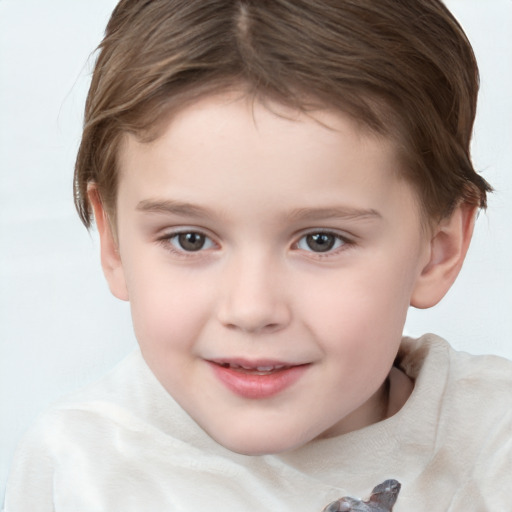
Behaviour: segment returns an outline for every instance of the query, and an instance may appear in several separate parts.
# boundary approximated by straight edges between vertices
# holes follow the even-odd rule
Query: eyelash
[[[346,250],[354,245],[354,241],[338,233],[327,230],[317,229],[302,234],[300,238],[291,246],[295,249],[301,250],[312,255],[317,258],[325,258],[336,255],[341,252]],[[217,245],[210,236],[200,230],[188,229],[183,229],[167,233],[158,239],[158,242],[168,251],[180,257],[184,258],[197,256],[201,253]],[[318,236],[316,235],[334,237],[334,246],[324,251],[320,251],[308,250],[300,247],[301,242],[311,236]],[[194,235],[204,237],[205,243],[209,245],[205,250],[204,245],[197,250],[187,250],[182,247],[178,248],[173,244],[173,240],[182,235]]]

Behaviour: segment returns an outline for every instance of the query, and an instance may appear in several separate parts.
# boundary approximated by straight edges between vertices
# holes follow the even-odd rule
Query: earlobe
[[[94,184],[90,184],[88,188],[88,197],[93,209],[95,221],[100,239],[101,253],[101,262],[103,270],[111,291],[114,296],[122,300],[128,301],[129,299],[122,263],[118,249],[118,244],[113,232],[111,224],[106,211],[103,206],[100,195],[97,188]]]
[[[430,255],[427,263],[423,268],[416,282],[411,299],[411,305],[417,308],[424,309],[432,307],[438,303],[446,294],[454,282],[463,264],[472,237],[476,215],[477,208],[463,203],[455,209],[451,216],[440,221],[430,240]]]

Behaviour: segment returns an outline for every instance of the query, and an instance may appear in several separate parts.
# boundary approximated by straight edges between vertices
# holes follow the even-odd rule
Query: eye
[[[181,232],[165,237],[171,245],[173,249],[179,252],[196,252],[214,247],[214,242],[207,236],[199,232],[189,231],[191,232]]]
[[[327,232],[319,232],[315,233],[310,233],[304,236],[298,241],[297,248],[303,250],[318,253],[326,253],[337,249],[347,244],[347,241],[345,240],[339,235]]]

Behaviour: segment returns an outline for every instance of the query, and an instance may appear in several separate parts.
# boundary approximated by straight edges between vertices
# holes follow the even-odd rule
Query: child
[[[186,0],[122,0],[111,17],[92,79],[75,176],[75,198],[81,218],[89,228],[93,215],[100,235],[102,265],[113,295],[130,303],[139,350],[98,383],[56,405],[40,419],[19,448],[6,494],[6,511],[155,511],[180,510],[317,511],[344,495],[365,497],[381,481],[395,478],[402,486],[394,510],[508,510],[512,462],[512,363],[496,357],[473,357],[455,352],[439,337],[401,338],[408,307],[431,308],[446,294],[461,268],[470,241],[477,208],[485,207],[489,185],[475,173],[468,155],[479,77],[471,48],[459,25],[437,0],[334,0]]]

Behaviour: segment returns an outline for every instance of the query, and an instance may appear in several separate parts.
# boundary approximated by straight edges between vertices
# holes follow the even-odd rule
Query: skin
[[[403,406],[413,387],[409,378],[391,366],[398,350],[409,304],[430,308],[445,294],[458,273],[471,236],[474,209],[463,207],[427,233],[422,227],[417,197],[411,186],[398,177],[399,162],[392,142],[363,132],[348,116],[325,110],[307,116],[278,105],[265,106],[229,92],[201,100],[175,114],[158,140],[145,144],[128,134],[120,151],[120,179],[116,209],[117,223],[113,232],[94,185],[89,189],[101,240],[103,268],[113,294],[130,302],[135,332],[145,360],[163,386],[187,412],[216,441],[231,450],[246,454],[276,453],[295,449],[316,438],[335,436],[370,425],[395,413]],[[280,392],[264,398],[240,396],[219,380],[214,364],[241,359],[254,367],[263,361],[302,366],[297,379]],[[203,248],[193,251],[184,249],[176,232],[205,235]],[[326,231],[333,248],[321,253],[307,236]]]

